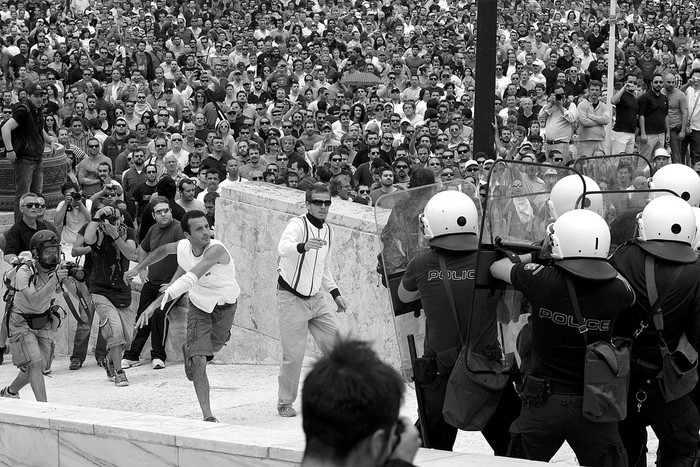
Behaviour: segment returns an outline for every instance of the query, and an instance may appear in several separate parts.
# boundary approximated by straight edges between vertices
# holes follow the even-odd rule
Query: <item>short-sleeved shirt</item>
[[[18,159],[39,160],[42,158],[44,147],[42,113],[28,100],[27,102],[16,106],[13,111],[12,118],[18,123],[18,127],[12,133],[12,143]]]
[[[35,275],[28,265],[22,265],[16,272],[14,280],[14,287],[18,290],[14,297],[13,305],[16,311],[23,313],[42,313],[48,310],[51,305],[51,301],[55,298],[55,294],[47,294],[42,298],[41,294],[32,297],[31,301],[27,300],[21,291],[30,286],[30,282]],[[36,285],[41,288],[43,284],[40,279]]]
[[[156,224],[149,229],[140,245],[143,250],[148,254],[163,245],[176,242],[185,238],[180,222],[174,219],[167,227],[161,227]],[[159,286],[169,282],[177,269],[177,254],[171,254],[162,260],[148,267],[148,281],[155,285]]]
[[[424,348],[424,355],[434,356],[439,352],[461,345],[458,330],[466,338],[470,312],[469,307],[474,291],[474,281],[477,257],[476,253],[457,253],[443,252],[447,269],[450,276],[450,285],[459,320],[459,329],[455,322],[444,283],[438,257],[438,253],[434,250],[429,250],[412,259],[408,265],[402,281],[404,288],[411,293],[418,290],[426,317],[426,334]]]
[[[129,306],[131,302],[131,288],[123,281],[123,274],[129,270],[129,259],[121,252],[113,239],[105,235],[100,243],[88,244],[91,248],[92,268],[89,287],[90,292],[103,295],[117,308],[121,308]],[[136,241],[135,231],[131,227],[126,227],[126,236],[125,241],[131,240]]]
[[[634,95],[628,92],[624,92],[616,106],[616,117],[615,124],[613,128],[614,131],[628,133],[635,133],[637,125],[637,119],[639,111],[639,108],[637,100]]]
[[[676,268],[681,266],[685,268],[674,282],[663,303],[664,338],[670,348],[675,349],[682,334],[686,333],[689,340],[696,348],[700,339],[700,267],[697,263],[682,265],[655,258],[655,277],[659,296]],[[645,265],[644,265],[646,254],[639,245],[632,243],[620,246],[610,260],[611,264],[628,280],[637,296],[637,300],[634,306],[620,315],[615,327],[616,334],[630,338],[634,331],[638,329],[642,320],[650,321],[650,307],[646,284]],[[646,329],[635,341],[633,348],[633,358],[638,358],[653,364],[660,364],[661,360],[658,344],[658,335],[650,324]]]
[[[646,133],[655,134],[665,133],[667,129],[665,120],[668,114],[668,100],[666,96],[662,94],[657,95],[650,90],[639,98],[638,102],[639,108],[639,116],[645,117],[645,127],[644,129]]]
[[[533,350],[529,373],[549,380],[561,387],[573,388],[577,393],[583,390],[585,343],[578,329],[579,325],[574,311],[563,271],[557,267],[547,267],[533,263],[514,265],[511,271],[511,282],[516,289],[522,292],[532,305],[532,313],[531,317]],[[634,303],[634,294],[629,284],[619,276],[609,281],[594,281],[581,279],[571,276],[582,316],[588,330],[586,334],[589,343],[611,339],[614,321],[623,309]]]
[[[6,243],[5,254],[11,254],[18,255],[23,251],[29,251],[29,244],[33,235],[40,230],[44,230],[47,229],[46,224],[38,220],[36,222],[37,228],[35,229],[26,224],[23,219],[21,219],[9,229],[5,235],[6,239]]]
[[[682,110],[684,109],[688,112],[688,100],[686,94],[675,88],[671,94],[667,94],[668,104],[668,109],[669,125],[671,129],[679,127],[682,123]],[[665,88],[662,92],[666,93]]]

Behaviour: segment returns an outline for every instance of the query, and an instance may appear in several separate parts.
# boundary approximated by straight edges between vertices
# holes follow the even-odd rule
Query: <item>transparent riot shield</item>
[[[529,330],[527,324],[531,306],[521,293],[502,281],[496,281],[491,275],[489,269],[492,263],[505,256],[504,249],[517,255],[540,250],[547,226],[554,221],[554,215],[549,198],[552,188],[558,180],[571,175],[581,177],[576,171],[568,167],[513,161],[499,160],[494,164],[488,177],[487,196],[485,203],[476,278],[477,282],[472,315],[469,325],[468,344],[470,350],[493,359],[499,357],[505,362],[515,361],[521,368],[527,364],[527,353],[520,350],[528,348]]]
[[[425,332],[425,319],[422,313],[420,299],[410,303],[404,303],[398,298],[397,291],[409,261],[429,248],[419,225],[419,216],[430,198],[443,190],[458,190],[468,194],[479,208],[481,204],[478,198],[478,189],[472,183],[459,180],[455,180],[396,192],[379,198],[375,207],[375,216],[381,249],[379,269],[383,276],[383,283],[389,292],[403,376],[407,382],[412,382],[412,369],[407,336],[413,333],[418,356],[422,356]]]
[[[598,193],[602,195],[602,207],[599,213],[607,222],[611,231],[611,251],[621,244],[633,238],[636,225],[636,217],[654,197],[663,194],[664,190],[650,190],[648,181],[654,169],[645,158],[638,154],[621,154],[579,158],[574,164],[574,168],[583,175],[591,178],[598,186],[598,190],[593,189],[588,192],[592,197]]]

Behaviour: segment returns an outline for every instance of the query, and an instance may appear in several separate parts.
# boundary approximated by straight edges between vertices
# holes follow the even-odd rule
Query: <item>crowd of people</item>
[[[474,153],[473,140],[477,13],[475,2],[430,1],[424,4],[368,0],[342,4],[327,0],[292,2],[247,0],[196,2],[97,0],[44,3],[0,0],[0,149],[16,170],[16,224],[4,234],[5,260],[16,263],[24,250],[41,259],[45,244],[48,258],[38,277],[61,284],[75,280],[63,273],[52,275],[54,240],[67,260],[84,257],[92,314],[78,325],[70,369],[80,370],[86,358],[93,313],[103,325],[94,355],[117,387],[129,385],[124,369],[136,364],[149,334],[153,369],[165,367],[165,313],[182,290],[190,291],[190,319],[206,332],[194,333],[183,350],[205,420],[216,421],[209,404],[206,362],[227,341],[238,293],[224,297],[209,293],[224,283],[237,289],[232,259],[224,246],[208,237],[215,226],[215,203],[223,187],[238,183],[271,183],[306,192],[308,215],[291,220],[277,249],[287,265],[280,270],[278,301],[281,326],[298,326],[285,342],[277,409],[281,416],[293,417],[307,328],[329,353],[336,324],[328,305],[319,304],[321,278],[341,312],[348,306],[327,270],[332,230],[324,222],[330,204],[337,199],[377,206],[382,195],[437,181],[466,180],[476,201],[499,188],[503,197],[549,190],[566,172],[550,169],[499,170],[497,183],[486,186],[497,159],[567,166],[591,155],[640,153],[651,165],[623,159],[619,166],[596,168],[611,173],[600,189],[648,188],[646,177],[670,162],[689,165],[700,174],[700,42],[695,5],[676,2],[621,2],[612,16],[606,3],[549,1],[499,2],[494,93],[494,151]],[[504,217],[511,236],[542,239],[549,215],[533,226],[546,200],[524,198],[499,205],[498,217]],[[67,176],[53,223],[44,219],[43,147],[67,154]],[[52,371],[37,355],[45,346],[17,365],[28,369],[41,397],[40,374]],[[144,286],[135,314],[131,314],[129,281],[141,273]],[[320,260],[311,270],[295,271],[294,260],[312,254]],[[1,395],[14,397],[26,379],[4,388]],[[325,240],[306,238],[302,227],[319,231]],[[631,208],[632,197],[621,197],[626,205],[609,204],[619,211]],[[303,273],[312,285],[307,287],[291,276]],[[132,342],[129,330],[136,321],[142,325]],[[612,62],[613,88],[608,88],[608,63]],[[163,307],[152,306],[164,290]],[[605,103],[609,95],[615,108],[611,114]],[[129,260],[140,265],[129,271]],[[311,319],[299,319],[309,309]],[[608,38],[614,29],[613,50]]]

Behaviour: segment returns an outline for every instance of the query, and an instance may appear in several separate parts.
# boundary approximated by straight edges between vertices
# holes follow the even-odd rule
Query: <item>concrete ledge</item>
[[[137,413],[7,399],[0,400],[0,440],[0,465],[22,466],[35,465],[44,467],[63,466],[130,466],[139,465],[162,466],[223,465],[248,466],[284,466],[297,465],[301,462],[304,446],[304,435],[300,432],[238,425],[218,424],[186,419]],[[419,466],[468,466],[472,465],[509,466],[534,466],[546,464],[484,455],[447,452],[420,449],[415,463]]]

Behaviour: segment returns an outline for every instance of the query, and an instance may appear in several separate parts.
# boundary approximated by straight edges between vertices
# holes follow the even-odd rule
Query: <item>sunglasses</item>
[[[156,171],[146,171],[146,174],[155,174],[158,172]]]
[[[330,160],[332,161],[330,162],[340,162],[343,160],[339,158],[334,158]]]
[[[113,193],[111,194],[106,194],[105,197],[110,198],[118,197],[117,196],[117,194]]]
[[[159,215],[164,215],[170,212],[170,208],[165,208],[158,210],[154,210],[155,213]]]
[[[397,164],[396,169],[400,170],[404,169],[408,169],[408,166],[406,165],[398,165]]]
[[[311,200],[310,203],[318,207],[324,206],[329,207],[331,206],[332,202],[331,200]]]
[[[263,177],[252,177],[251,180],[254,181],[262,181],[263,179]]]
[[[45,208],[45,204],[37,203],[30,203],[32,202],[25,204],[25,208],[26,207],[30,209],[41,209]]]
[[[88,145],[88,148],[99,148],[99,145]]]
[[[554,158],[553,160],[556,162],[563,162],[563,158]]]
[[[368,194],[371,192],[368,190],[361,190],[360,189],[359,194]]]
[[[182,141],[182,139],[180,138],[172,138],[171,141]]]
[[[159,145],[155,145],[155,146],[160,148],[161,147],[166,147],[166,146],[165,144],[161,144]]]

